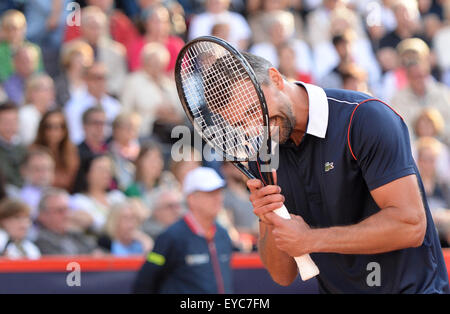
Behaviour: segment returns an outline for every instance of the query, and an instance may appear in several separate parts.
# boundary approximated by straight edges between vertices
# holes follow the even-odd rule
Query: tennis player
[[[277,170],[277,185],[264,186],[263,182],[257,179],[248,181],[254,213],[261,218],[259,248],[262,260],[275,282],[281,285],[290,285],[297,276],[298,270],[293,257],[309,253],[321,271],[317,278],[321,293],[449,293],[448,277],[438,237],[426,199],[422,182],[411,153],[408,130],[402,118],[385,103],[366,94],[346,90],[326,89],[300,82],[288,82],[267,60],[248,54],[244,54],[254,70],[266,98],[271,126],[279,131],[279,166]],[[294,218],[286,221],[272,212],[284,203]],[[250,165],[253,173],[259,173],[257,168]],[[264,181],[264,173],[260,173],[260,178]]]

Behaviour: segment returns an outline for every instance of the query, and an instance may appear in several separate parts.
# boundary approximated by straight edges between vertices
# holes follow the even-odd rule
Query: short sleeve
[[[408,130],[406,125],[401,117],[387,105],[380,101],[372,100],[360,104],[355,110],[349,126],[349,139],[348,144],[353,157],[356,161],[361,169],[364,178],[369,189],[372,190],[402,177],[412,174],[416,172],[411,150]]]

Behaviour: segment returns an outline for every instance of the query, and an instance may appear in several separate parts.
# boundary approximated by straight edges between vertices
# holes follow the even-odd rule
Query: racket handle
[[[295,260],[297,264],[301,279],[304,281],[308,280],[314,277],[319,274],[319,270],[317,266],[311,258],[309,254],[306,254],[298,257],[294,257]],[[283,206],[276,210],[274,210],[275,213],[282,218],[287,219],[291,219],[291,218],[288,211],[284,205]]]

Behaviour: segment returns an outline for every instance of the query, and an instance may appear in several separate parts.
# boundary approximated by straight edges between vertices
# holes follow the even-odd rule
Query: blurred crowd
[[[203,165],[197,151],[193,148],[182,161],[175,161],[170,157],[173,127],[187,122],[178,98],[173,74],[177,55],[186,41],[202,35],[212,35],[225,39],[238,48],[266,58],[289,80],[299,80],[326,88],[343,88],[370,94],[386,102],[403,117],[410,130],[412,150],[421,173],[429,203],[444,247],[450,242],[450,0],[83,0],[1,0],[0,6],[0,200],[0,256],[35,258],[48,254],[110,254],[122,256],[149,253],[157,236],[186,213],[183,182],[187,172]],[[229,163],[208,163],[226,180],[224,203],[217,220],[228,230],[235,251],[248,252],[255,250],[258,222],[252,211],[243,175]]]

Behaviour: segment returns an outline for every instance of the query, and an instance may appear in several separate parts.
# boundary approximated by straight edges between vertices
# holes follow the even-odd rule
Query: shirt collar
[[[186,223],[192,232],[197,235],[206,238],[206,236],[207,236],[205,231],[200,225],[197,221],[194,216],[191,212],[187,212],[184,217],[184,219]],[[216,231],[216,228],[214,224],[210,229],[212,237],[213,238]]]
[[[308,95],[309,105],[309,116],[307,128],[306,133],[321,138],[325,138],[328,124],[329,110],[327,97],[325,92],[322,88],[318,86],[297,81],[296,84],[304,87]]]

